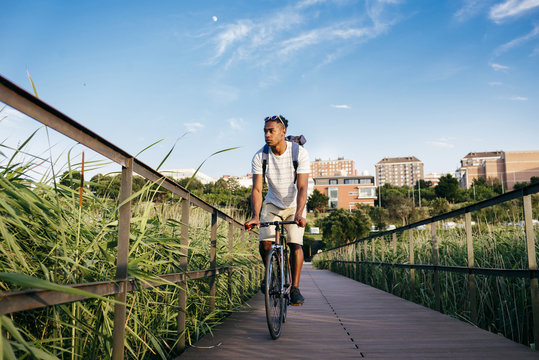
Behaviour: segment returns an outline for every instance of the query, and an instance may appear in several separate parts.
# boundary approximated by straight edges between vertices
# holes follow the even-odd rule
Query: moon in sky
[[[219,19],[215,16],[212,16],[212,20],[215,22],[219,21],[217,20]]]

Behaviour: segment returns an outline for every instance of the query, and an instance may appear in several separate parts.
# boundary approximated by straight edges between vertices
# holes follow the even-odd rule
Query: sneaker
[[[304,298],[301,294],[299,288],[297,287],[292,286],[290,292],[290,298],[291,304],[295,306],[299,306],[303,304],[305,299]]]

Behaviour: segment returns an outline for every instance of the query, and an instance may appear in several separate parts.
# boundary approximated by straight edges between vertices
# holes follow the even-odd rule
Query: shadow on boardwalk
[[[517,343],[382,291],[325,270],[314,270],[310,264],[305,264],[301,282],[301,290],[306,299],[302,307],[289,307],[289,313],[281,338],[275,341],[271,339],[266,324],[263,295],[259,293],[250,300],[245,311],[232,315],[210,335],[204,337],[177,359],[273,359],[277,358],[290,359],[366,358],[405,359],[539,359],[539,354]]]

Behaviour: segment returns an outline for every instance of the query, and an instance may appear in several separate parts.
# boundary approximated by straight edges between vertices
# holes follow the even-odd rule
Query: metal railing
[[[356,277],[351,272],[357,272],[362,265],[409,269],[410,285],[415,292],[415,270],[425,270],[434,272],[434,285],[435,309],[441,312],[441,296],[439,272],[446,272],[467,274],[471,321],[477,323],[478,316],[478,297],[475,275],[484,275],[522,278],[529,279],[533,325],[533,337],[536,343],[539,341],[539,287],[538,283],[539,273],[536,258],[536,236],[534,230],[532,214],[532,201],[531,196],[539,192],[539,184],[533,184],[526,187],[503,194],[477,203],[391,230],[377,233],[362,239],[336,247],[315,255],[312,260],[332,264],[346,264],[356,268],[347,270],[350,277]],[[475,267],[474,250],[474,241],[472,233],[472,220],[471,213],[483,209],[515,199],[522,199],[524,219],[527,259],[528,269],[491,268]],[[467,266],[454,266],[440,265],[439,246],[437,235],[438,224],[445,220],[457,217],[464,215],[464,227],[466,243]],[[385,262],[383,250],[381,261],[375,261],[375,240],[390,238],[394,257],[397,252],[397,234],[408,231],[408,256],[407,263]],[[415,264],[414,253],[414,238],[412,230],[430,224],[432,249],[432,264]],[[368,245],[371,241],[370,260],[368,254]],[[383,245],[384,241],[378,242]]]
[[[184,310],[187,304],[186,281],[191,280],[209,278],[210,311],[215,311],[216,275],[228,273],[229,308],[232,308],[232,294],[231,277],[234,266],[217,267],[217,228],[219,219],[228,223],[228,250],[231,255],[233,250],[235,231],[239,229],[241,241],[245,241],[246,233],[243,224],[211,205],[126,152],[14,84],[0,75],[0,101],[104,156],[122,166],[119,204],[123,204],[119,209],[118,240],[116,266],[116,276],[115,280],[67,285],[101,296],[115,295],[115,299],[119,301],[114,308],[113,350],[112,359],[123,359],[126,321],[126,301],[127,293],[144,288],[150,288],[172,282],[180,284],[177,319],[179,340],[176,349],[180,351],[185,348],[185,337],[186,315]],[[132,195],[133,172],[182,198],[181,229],[181,249],[183,255],[180,261],[180,273],[158,275],[164,282],[140,283],[128,277],[129,240],[131,219],[131,201],[127,201]],[[189,240],[189,221],[191,204],[211,214],[210,249],[210,269],[187,271],[187,248]],[[0,293],[0,315],[87,299],[83,296],[41,289]],[[260,276],[260,269],[253,267],[249,269],[249,278]],[[232,266],[232,256],[228,261]]]

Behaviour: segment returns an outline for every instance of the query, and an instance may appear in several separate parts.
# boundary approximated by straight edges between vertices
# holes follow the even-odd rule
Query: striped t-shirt
[[[292,147],[291,142],[286,142],[287,147],[284,153],[278,157],[270,150],[268,154],[268,160],[266,170],[266,178],[268,186],[268,193],[263,201],[273,204],[279,208],[284,209],[296,206],[297,188],[294,182],[294,169],[292,155]],[[297,173],[300,174],[310,173],[310,164],[307,150],[299,145],[298,164]],[[263,147],[254,156],[252,160],[252,174],[263,174],[262,159]]]

